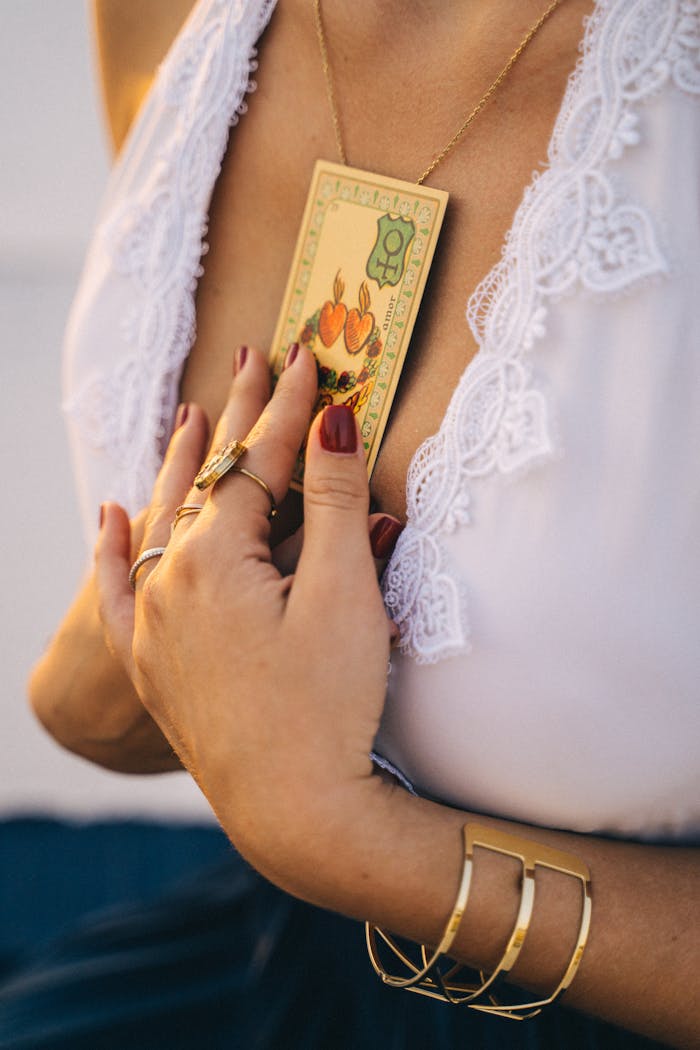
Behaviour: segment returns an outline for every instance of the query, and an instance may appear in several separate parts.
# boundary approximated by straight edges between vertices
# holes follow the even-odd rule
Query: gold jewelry
[[[194,514],[197,514],[203,509],[203,505],[195,504],[183,504],[176,509],[175,515],[170,528],[172,536],[176,526],[182,517]]]
[[[271,509],[268,516],[270,520],[274,519],[278,514],[278,510],[274,496],[268,484],[258,475],[242,467],[236,466],[232,472],[241,474],[256,482],[266,493],[270,501]]]
[[[142,552],[131,567],[129,574],[129,583],[134,591],[136,586],[136,576],[140,567],[150,559],[162,556],[165,553],[166,547],[150,548]]]
[[[416,964],[395,942],[391,936],[371,924],[366,924],[367,946],[372,966],[385,984],[458,1005],[516,1020],[523,1020],[534,1016],[551,1003],[569,987],[578,969],[587,942],[591,917],[591,882],[589,868],[574,855],[490,828],[468,823],[463,829],[464,861],[456,902],[439,946],[431,955],[425,945],[420,946],[420,964]],[[562,979],[549,997],[516,1004],[500,1004],[490,992],[497,979],[507,977],[516,962],[528,931],[535,898],[535,870],[538,865],[578,879],[582,888],[582,910],[576,945]],[[442,971],[437,964],[453,944],[467,905],[472,875],[474,850],[477,846],[520,859],[523,871],[519,912],[503,956],[493,972],[487,976],[480,972],[480,983],[474,985],[455,981],[455,977],[464,967],[456,963]],[[389,974],[382,966],[378,948],[378,938],[388,947],[409,972],[407,976]]]
[[[200,490],[204,490],[212,485],[229,471],[247,450],[246,446],[241,441],[233,440],[213,454],[211,458],[206,462],[194,479],[195,486]]]
[[[417,179],[416,183],[420,185],[430,176],[435,169],[456,146],[466,131],[508,75],[517,61],[540,29],[563,0],[553,0],[522,40],[501,71],[476,104],[449,141]],[[327,48],[327,42],[321,12],[321,0],[313,0],[315,26],[321,55],[321,59],[338,152],[342,163],[347,165],[347,158],[343,140],[341,124],[330,63]]]

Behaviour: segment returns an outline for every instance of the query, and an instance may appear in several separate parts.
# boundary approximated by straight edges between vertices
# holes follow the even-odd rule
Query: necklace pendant
[[[293,341],[310,347],[318,362],[319,392],[315,413],[330,404],[348,404],[358,417],[370,477],[374,466],[408,349],[445,212],[448,192],[318,160],[315,166],[272,347],[272,366],[275,377],[281,372],[288,347]],[[302,489],[304,462],[299,455],[291,486]]]

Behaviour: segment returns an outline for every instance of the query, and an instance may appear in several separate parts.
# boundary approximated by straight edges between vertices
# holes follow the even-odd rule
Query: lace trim
[[[619,292],[669,270],[646,209],[623,198],[604,168],[641,140],[640,123],[634,105],[670,82],[687,91],[700,94],[700,0],[600,0],[585,29],[581,59],[570,80],[550,145],[548,169],[532,178],[505,243],[503,257],[475,291],[467,306],[467,319],[479,348],[456,388],[438,434],[423,442],[412,459],[407,478],[407,523],[383,579],[384,599],[401,632],[401,651],[426,665],[469,648],[469,630],[464,590],[450,566],[440,536],[469,523],[469,483],[493,473],[509,474],[553,454],[545,399],[534,387],[527,358],[535,343],[545,335],[549,300],[580,287],[602,295]]]
[[[700,93],[700,0],[599,0],[585,32],[582,58],[572,77],[554,131],[547,170],[534,178],[519,208],[500,261],[470,298],[466,314],[480,350],[461,378],[438,434],[425,441],[412,460],[407,481],[408,524],[383,579],[387,606],[402,630],[402,650],[425,664],[468,649],[466,590],[448,563],[440,536],[469,523],[469,482],[497,471],[506,475],[553,453],[545,399],[533,386],[527,354],[545,334],[549,299],[581,287],[608,295],[668,270],[648,215],[641,206],[623,199],[603,169],[641,139],[636,104],[670,82],[689,92]],[[276,0],[200,0],[164,63],[110,187],[111,199],[97,233],[97,247],[107,255],[107,264],[127,280],[130,309],[122,323],[123,352],[108,371],[83,386],[67,404],[85,442],[109,457],[122,484],[111,495],[133,510],[147,502],[171,425],[180,373],[195,336],[194,294],[204,252],[209,198],[221,166],[230,127],[246,109],[245,94],[254,88],[255,46],[273,11]],[[138,145],[161,133],[163,145],[141,170]]]
[[[207,213],[211,191],[220,171],[230,128],[247,109],[246,94],[255,90],[256,44],[272,13],[276,0],[248,3],[243,0],[201,0],[160,69],[149,100],[134,130],[135,144],[142,127],[149,136],[164,130],[162,146],[150,159],[144,178],[136,178],[128,185],[137,150],[127,148],[109,189],[119,205],[108,209],[97,231],[96,243],[105,252],[113,269],[129,282],[129,309],[120,326],[124,351],[107,370],[77,391],[64,408],[73,416],[85,441],[112,459],[121,483],[115,495],[132,511],[147,503],[172,425],[180,374],[196,334],[194,293],[206,249]]]

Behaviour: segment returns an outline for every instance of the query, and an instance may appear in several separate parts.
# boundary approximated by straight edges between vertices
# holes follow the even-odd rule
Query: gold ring
[[[271,521],[279,514],[274,496],[268,484],[258,475],[242,467],[236,466],[232,472],[241,474],[256,482],[266,493],[270,501],[271,509],[268,516]]]
[[[212,457],[206,462],[194,479],[195,486],[201,490],[208,488],[228,472],[247,450],[246,446],[240,441],[234,440],[214,453]]]
[[[197,514],[203,509],[203,505],[195,504],[183,504],[176,509],[175,515],[170,528],[172,537],[172,535],[176,526],[181,518],[188,515]]]

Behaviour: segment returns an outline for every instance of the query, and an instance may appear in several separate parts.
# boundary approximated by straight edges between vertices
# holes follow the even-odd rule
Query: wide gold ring
[[[233,473],[241,474],[257,483],[265,492],[269,499],[271,507],[270,512],[268,516],[270,520],[274,519],[278,514],[278,510],[274,496],[268,484],[258,475],[242,467],[237,466],[233,468]]]
[[[200,490],[204,490],[212,485],[228,472],[247,450],[246,446],[238,440],[234,440],[215,453],[204,465],[194,479],[195,486]]]
[[[197,514],[203,509],[203,505],[197,504],[183,504],[176,509],[174,518],[170,526],[171,536],[181,518],[188,515]]]

